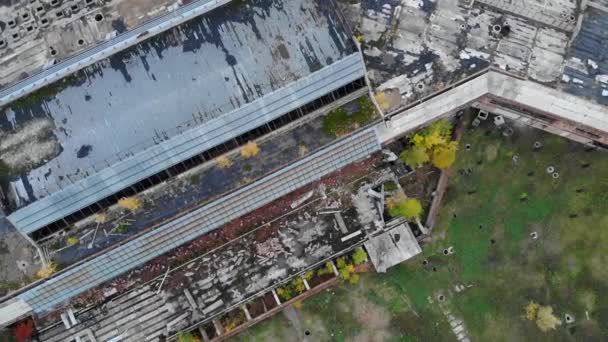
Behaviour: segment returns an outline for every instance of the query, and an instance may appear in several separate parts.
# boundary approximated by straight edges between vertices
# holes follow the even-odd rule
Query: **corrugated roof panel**
[[[80,209],[117,192],[137,182],[250,130],[260,126],[276,118],[359,78],[363,77],[365,68],[359,55],[355,53],[339,61],[266,96],[212,121],[152,147],[132,157],[103,170],[11,214],[7,217],[21,232],[29,234]]]
[[[262,179],[164,225],[68,271],[19,295],[31,305],[34,311],[40,313],[51,309],[56,305],[69,300],[74,296],[107,281],[179,246],[201,235],[218,228],[235,218],[250,212],[283,196],[302,185],[315,181],[335,169],[361,159],[380,149],[379,141],[373,129],[368,129],[354,134]],[[218,220],[208,224],[207,218],[212,214],[217,214]],[[259,197],[262,191],[268,191],[268,196]],[[82,280],[83,275],[87,280]]]

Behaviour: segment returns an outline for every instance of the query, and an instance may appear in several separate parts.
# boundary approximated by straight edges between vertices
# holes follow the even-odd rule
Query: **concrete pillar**
[[[273,288],[272,293],[274,298],[276,302],[280,307],[281,303],[281,302],[277,294],[276,293],[276,292]]]
[[[224,330],[223,327],[220,322],[216,319],[215,318],[212,322],[216,330],[216,333],[218,337],[222,336],[224,334]]]
[[[311,289],[309,284],[307,280],[303,277],[305,276],[301,276],[304,284],[307,291]]]
[[[252,319],[252,315],[251,317],[250,313],[247,308],[246,305],[242,305],[241,308],[244,311],[247,321],[249,321]]]
[[[333,260],[328,261],[330,262],[334,271],[335,276],[339,276],[339,272],[333,261]]]
[[[210,339],[207,333],[203,327],[204,326],[199,326],[198,329],[199,332],[202,337],[204,342],[209,342],[210,340]]]

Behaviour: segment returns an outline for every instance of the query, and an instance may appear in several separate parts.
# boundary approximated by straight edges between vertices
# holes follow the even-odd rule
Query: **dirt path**
[[[291,306],[285,308],[282,312],[289,322],[291,326],[297,335],[297,340],[302,341],[308,341],[307,337],[303,331],[301,317],[299,310]]]

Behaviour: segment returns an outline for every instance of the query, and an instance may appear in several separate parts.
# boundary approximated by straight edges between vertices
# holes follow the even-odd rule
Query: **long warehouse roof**
[[[359,53],[355,53],[308,76],[292,83],[255,101],[197,127],[147,149],[142,152],[98,172],[67,187],[14,212],[7,217],[21,233],[29,234],[43,227],[144,179],[250,130],[254,129],[336,89],[364,76],[365,69]]]
[[[380,144],[374,128],[368,128],[343,139],[304,158],[258,181],[161,226],[102,255],[66,271],[18,296],[26,302],[38,313],[50,310],[57,305],[64,303],[87,290],[114,278],[201,235],[209,232],[245,214],[263,206],[293,191],[349,164],[362,159],[379,150]]]

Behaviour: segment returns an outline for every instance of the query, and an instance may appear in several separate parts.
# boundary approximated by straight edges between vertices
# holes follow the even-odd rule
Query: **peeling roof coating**
[[[51,121],[52,138],[61,148],[54,154],[40,161],[39,166],[10,180],[16,209],[68,187],[75,182],[183,132],[213,121],[335,63],[356,52],[355,46],[333,7],[323,0],[256,0],[233,2],[138,44],[84,69],[52,87],[56,95],[45,98],[27,97],[0,112],[0,128],[8,133],[17,132],[35,119]]]
[[[561,80],[564,85],[565,91],[578,96],[592,98],[601,104],[608,105],[608,61],[606,57],[608,54],[608,47],[606,44],[606,38],[608,35],[608,14],[601,11],[592,10],[587,12],[586,16],[570,50],[571,56],[568,60],[564,69],[564,73]]]
[[[129,31],[124,33],[73,56],[65,59],[59,63],[52,66],[12,85],[4,88],[0,87],[0,106],[8,103],[19,97],[55,80],[59,79],[74,71],[87,65],[91,64],[91,60],[97,61],[116,52],[116,49],[122,49],[126,46],[130,46],[137,42],[140,37],[149,36],[175,25],[183,19],[196,16],[223,5],[232,0],[195,0],[173,11],[149,21],[142,25]]]
[[[66,271],[17,296],[29,304],[35,312],[40,313],[47,311],[59,304],[64,303],[83,292],[113,278],[203,234],[218,228],[224,224],[275,200],[294,190],[314,181],[351,163],[362,159],[381,149],[375,129],[371,128],[358,132],[335,143],[254,183],[159,227],[102,255]]]
[[[117,192],[140,180],[155,174],[223,142],[255,128],[355,80],[363,77],[365,71],[359,54],[353,54],[309,76],[225,115],[154,146],[134,156],[101,171],[12,213],[8,218],[18,230],[25,234],[29,234],[40,228]]]

